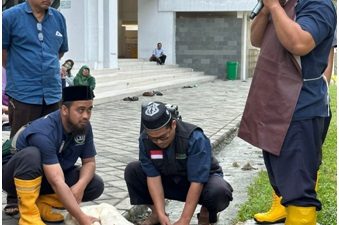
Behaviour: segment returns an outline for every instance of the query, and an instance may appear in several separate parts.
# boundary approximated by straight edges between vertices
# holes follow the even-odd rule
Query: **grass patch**
[[[337,188],[336,184],[337,178],[336,179],[337,164],[336,166],[337,158],[337,87],[334,83],[330,87],[332,118],[327,137],[323,146],[323,162],[319,172],[320,175],[319,180],[319,187],[318,196],[320,201],[322,202],[323,208],[318,214],[317,222],[323,225],[330,225],[337,224],[336,214],[337,216],[337,196],[336,192]],[[269,209],[270,207],[272,193],[272,189],[270,185],[266,171],[261,171],[258,176],[248,189],[249,200],[243,204],[240,209],[237,216],[237,221],[245,221],[253,218],[253,215],[258,212],[263,212]]]

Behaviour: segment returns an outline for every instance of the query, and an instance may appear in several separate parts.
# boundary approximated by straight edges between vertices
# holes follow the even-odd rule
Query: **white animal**
[[[93,225],[134,225],[123,217],[115,207],[109,204],[105,203],[102,203],[98,205],[83,206],[81,209],[85,214],[98,218],[99,218],[101,223],[97,222],[93,223]],[[79,225],[79,224],[68,212],[65,217],[65,225]]]

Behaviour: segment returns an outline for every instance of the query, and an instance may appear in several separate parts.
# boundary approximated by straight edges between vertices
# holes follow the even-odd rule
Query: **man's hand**
[[[172,225],[189,225],[189,222],[191,221],[183,221],[181,218]]]
[[[281,7],[281,3],[279,2],[282,0],[263,0],[264,5],[270,12],[273,8],[277,7]]]
[[[82,220],[80,221],[78,221],[80,225],[91,225],[96,222],[99,222],[101,225],[101,223],[100,219],[90,216],[86,215],[80,219]]]
[[[170,221],[168,216],[165,214],[161,215],[158,216],[160,224],[163,225],[172,225]]]

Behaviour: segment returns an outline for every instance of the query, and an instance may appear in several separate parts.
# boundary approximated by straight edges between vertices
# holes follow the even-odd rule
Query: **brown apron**
[[[259,57],[257,62],[243,115],[241,122],[238,136],[244,140],[255,146],[278,156],[280,152],[296,106],[303,82],[302,79],[301,69],[293,55],[288,52],[280,43],[276,35],[273,23],[270,19],[266,29]],[[296,0],[289,0],[284,7],[285,11],[290,18],[294,19],[295,15],[295,10]]]

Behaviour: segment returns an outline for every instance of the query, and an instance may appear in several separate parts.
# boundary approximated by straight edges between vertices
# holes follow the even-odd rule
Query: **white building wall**
[[[159,11],[163,11],[186,12],[207,12],[212,11],[210,12],[231,11],[251,11],[257,2],[257,0],[159,0]]]
[[[78,67],[85,64],[94,69],[107,68],[117,68],[117,17],[118,13],[117,4],[117,0],[101,0],[97,1],[85,0],[82,1],[72,0],[65,1],[61,1],[60,9],[61,13],[65,16],[67,25],[69,50],[62,59],[62,61],[70,58],[74,60],[76,64],[75,66]]]
[[[167,55],[166,64],[171,64],[175,63],[175,12],[159,12],[158,7],[158,0],[138,0],[138,28],[139,26],[138,35],[138,58],[144,58],[148,59],[150,57],[153,50],[158,42],[162,42],[164,50],[165,50]]]

